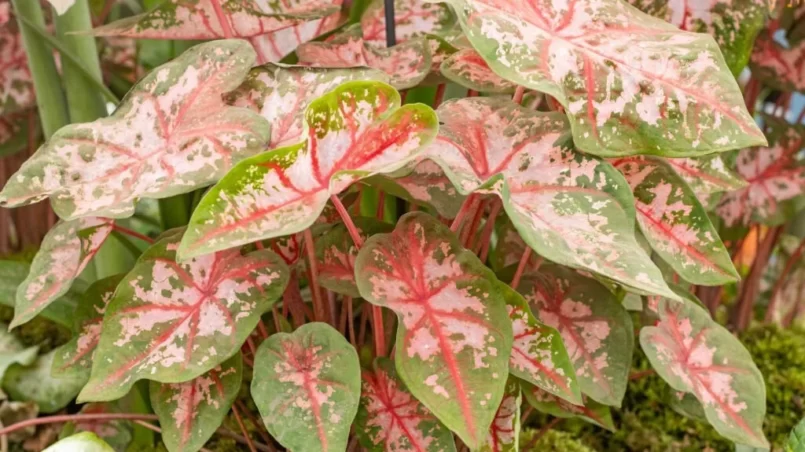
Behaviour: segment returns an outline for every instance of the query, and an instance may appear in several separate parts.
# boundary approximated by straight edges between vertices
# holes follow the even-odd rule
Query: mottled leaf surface
[[[366,180],[367,184],[376,186],[390,194],[407,200],[417,204],[424,204],[432,207],[442,216],[449,218],[455,218],[460,209],[465,197],[458,192],[440,166],[430,159],[423,159],[409,172],[402,174],[383,175],[375,176]]]
[[[394,22],[396,43],[401,43],[417,37],[423,37],[429,34],[434,35],[442,35],[448,33],[456,23],[456,18],[446,3],[432,3],[425,0],[394,0]],[[364,40],[372,45],[386,47],[386,25],[384,0],[372,0],[361,17],[360,25],[362,30]]]
[[[656,326],[644,327],[640,333],[640,343],[656,372],[676,390],[691,393],[702,403],[707,419],[720,434],[738,443],[759,447],[769,447],[761,428],[765,412],[765,386],[762,375],[753,362],[751,356],[736,337],[712,319],[704,309],[693,303],[660,299],[658,307],[660,319]]]
[[[395,360],[399,374],[412,393],[471,448],[478,448],[485,440],[485,436],[503,396],[508,370],[508,361],[512,343],[512,333],[503,298],[495,287],[496,278],[469,250],[463,249],[451,231],[436,219],[420,212],[411,212],[402,217],[391,234],[379,234],[370,238],[358,254],[355,267],[357,284],[362,297],[376,305],[389,308],[399,316],[399,326],[397,332]]]
[[[0,73],[0,116],[24,109],[35,105],[35,96],[32,78],[27,58],[20,34],[13,24],[0,25]]]
[[[786,91],[805,91],[805,74],[803,74],[803,58],[805,58],[805,43],[801,43],[791,48],[784,47],[765,32],[758,37],[752,54],[750,66],[753,74],[770,87]]]
[[[462,49],[446,58],[440,65],[440,71],[443,76],[449,80],[466,88],[481,92],[490,93],[511,93],[516,89],[516,85],[499,76],[491,69],[480,55],[474,49]]]
[[[240,352],[220,365],[204,374],[186,382],[161,384],[154,381],[150,382],[151,405],[159,418],[163,441],[171,452],[188,451],[198,451],[207,442],[224,420],[240,389],[242,376],[242,360]]]
[[[397,374],[393,361],[387,358],[376,358],[372,372],[364,371],[362,375],[362,389],[360,405],[355,422],[355,431],[362,446],[371,452],[401,452],[405,451],[428,452],[455,452],[456,449],[452,434],[428,409],[411,394]]]
[[[729,167],[723,156],[717,154],[698,158],[670,159],[665,160],[685,181],[701,201],[710,194],[741,189],[748,184]]]
[[[216,181],[239,160],[263,150],[269,136],[269,126],[263,118],[249,110],[226,106],[220,94],[237,88],[254,62],[254,52],[246,41],[224,40],[195,46],[174,60],[152,71],[133,88],[112,116],[89,123],[69,125],[61,129],[22,166],[0,193],[0,205],[7,207],[32,203],[50,197],[53,208],[64,219],[95,215],[117,218],[133,215],[136,200],[140,198],[158,199],[192,191]]]
[[[521,383],[524,395],[529,404],[541,412],[560,418],[579,418],[611,431],[615,431],[615,427],[609,407],[586,398],[584,405],[578,405],[572,404],[537,387],[529,385],[526,383]]]
[[[340,11],[322,18],[307,21],[269,33],[252,37],[250,41],[263,62],[277,62],[294,52],[301,45],[336,29],[343,24],[345,18]],[[332,7],[341,8],[344,0],[331,0],[323,2]]]
[[[261,250],[242,255],[238,248],[177,262],[175,253],[182,235],[180,229],[164,237],[143,253],[132,270],[121,282],[106,310],[96,356],[104,358],[94,360],[90,381],[81,393],[80,400],[93,401],[112,400],[125,394],[137,380],[146,378],[165,383],[182,382],[199,376],[235,354],[257,324],[260,317],[282,293],[288,280],[287,266],[271,251]]]
[[[522,396],[520,386],[516,379],[510,378],[506,386],[506,391],[489,430],[485,444],[480,449],[481,452],[516,452],[520,450],[519,444],[520,428],[521,423],[520,414],[522,402]]]
[[[274,334],[261,344],[256,354],[251,393],[269,432],[280,444],[291,450],[333,452],[346,450],[350,427],[357,412],[361,393],[360,368],[357,352],[338,331],[323,323],[307,323],[291,334],[283,333]]]
[[[312,102],[305,113],[304,141],[247,159],[239,164],[206,194],[192,216],[180,253],[184,257],[195,256],[258,240],[288,235],[306,229],[317,219],[331,195],[340,193],[356,180],[376,174],[394,172],[418,156],[422,147],[430,142],[436,133],[437,121],[434,111],[421,103],[400,107],[400,96],[393,88],[380,82],[357,81],[344,84]]]
[[[586,152],[607,156],[647,153],[669,156],[690,156],[765,144],[765,139],[746,109],[738,86],[726,65],[717,44],[711,36],[681,31],[673,25],[645,14],[621,1],[605,0],[451,0],[469,40],[496,73],[515,83],[554,96],[564,107],[570,120],[575,144]]]

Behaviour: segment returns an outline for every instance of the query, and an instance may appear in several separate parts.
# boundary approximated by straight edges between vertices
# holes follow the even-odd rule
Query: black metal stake
[[[396,43],[395,16],[394,5],[394,0],[385,0],[385,12],[386,34],[386,39],[387,47],[393,47]]]

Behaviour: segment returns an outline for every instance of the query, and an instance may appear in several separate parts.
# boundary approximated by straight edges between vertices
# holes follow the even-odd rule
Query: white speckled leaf
[[[776,41],[765,32],[758,35],[752,55],[750,65],[753,75],[764,82],[767,86],[786,91],[805,91],[805,74],[803,74],[803,58],[805,58],[805,43],[800,43],[792,48],[786,48]]]
[[[522,390],[528,403],[538,410],[556,417],[563,418],[579,418],[597,425],[611,431],[615,431],[615,426],[611,416],[610,408],[606,405],[600,404],[590,399],[586,399],[584,405],[574,405],[543,390],[537,387],[521,382]]]
[[[371,452],[455,452],[456,448],[452,433],[423,405],[410,393],[398,375],[393,361],[387,358],[376,358],[373,372],[364,371],[362,375],[362,387],[361,402],[355,421],[355,432],[362,446]]]
[[[707,419],[720,434],[738,443],[763,448],[770,447],[761,429],[765,412],[765,386],[762,375],[753,362],[751,356],[736,337],[712,319],[704,309],[692,303],[661,299],[658,306],[660,320],[655,326],[645,327],[640,331],[640,343],[656,372],[676,390],[691,393],[702,403]]]
[[[357,285],[363,298],[376,305],[389,308],[398,315],[400,325],[397,331],[395,359],[400,376],[414,395],[472,449],[480,447],[502,399],[508,373],[508,363],[512,342],[512,333],[503,298],[495,287],[496,277],[469,251],[462,248],[453,233],[435,218],[420,212],[411,212],[402,217],[391,234],[381,234],[371,237],[358,254],[355,267]]]
[[[48,306],[52,302],[68,292],[73,282],[90,262],[111,233],[114,227],[113,221],[105,218],[88,217],[75,220],[57,223],[46,235],[32,263],[27,277],[17,288],[16,297],[15,316],[11,323],[12,328],[29,321]]]
[[[704,199],[711,194],[741,189],[748,184],[729,167],[721,155],[714,155],[697,158],[671,159],[665,159],[666,163],[670,165],[685,181],[704,205]]]
[[[5,207],[29,204],[50,196],[53,208],[64,220],[93,215],[121,218],[132,215],[138,198],[158,199],[192,191],[210,184],[225,174],[239,160],[263,150],[270,134],[267,122],[257,114],[245,109],[226,106],[220,94],[235,89],[245,77],[254,61],[254,52],[246,41],[226,40],[198,45],[147,75],[132,89],[112,116],[90,123],[69,125],[61,129],[22,166],[0,193],[0,205]]]
[[[507,383],[505,393],[488,433],[485,444],[480,449],[481,452],[516,452],[520,450],[519,445],[520,426],[521,422],[520,415],[522,400],[522,396],[520,386],[516,379],[510,378]]]
[[[555,97],[568,113],[576,145],[586,152],[607,156],[647,153],[671,156],[691,156],[765,144],[765,139],[744,106],[742,95],[713,38],[708,35],[684,32],[665,22],[647,15],[619,0],[449,0],[459,13],[459,19],[469,39],[493,70],[508,80]]]
[[[27,58],[20,35],[12,25],[0,25],[0,75],[0,116],[28,108],[35,105],[35,95]]]
[[[598,402],[613,406],[619,406],[625,392],[632,360],[634,333],[631,319],[628,313],[609,290],[599,282],[580,275],[574,271],[563,267],[543,264],[537,273],[528,273],[523,276],[517,290],[524,295],[535,315],[540,321],[558,330],[561,335],[571,361],[576,370],[576,376],[582,392]]]
[[[161,384],[154,381],[150,382],[150,391],[151,404],[159,419],[163,440],[170,452],[196,452],[207,442],[224,420],[239,392],[242,378],[242,359],[239,352],[231,358],[204,374],[186,382]]]
[[[684,279],[697,285],[721,285],[736,281],[739,277],[731,258],[704,208],[698,200],[695,193],[664,159],[656,157],[629,157],[614,160],[612,164],[622,172],[632,189],[635,199],[638,223],[644,236],[656,253]]]
[[[488,93],[511,93],[516,89],[516,85],[495,74],[480,55],[474,49],[462,49],[446,58],[441,64],[439,69],[442,75],[449,80],[462,86],[476,91]]]
[[[540,255],[557,263],[594,272],[617,281],[640,293],[670,294],[660,273],[634,239],[634,202],[627,183],[616,169],[600,159],[577,152],[569,147],[567,125],[562,115],[535,112],[502,98],[468,98],[446,102],[438,108],[441,125],[438,138],[426,149],[426,156],[440,164],[460,193],[494,193],[501,197],[504,209],[526,243]]]
[[[304,230],[316,220],[332,194],[340,193],[359,179],[380,173],[394,172],[416,158],[422,147],[430,142],[436,133],[437,119],[432,109],[420,103],[400,107],[400,96],[393,88],[380,82],[356,81],[341,85],[325,95],[311,102],[306,112],[306,123],[301,135],[307,138],[300,143],[255,156],[242,162],[206,194],[192,216],[190,226],[181,246],[180,255],[184,258],[269,238],[287,235]]]
[[[81,401],[101,401],[115,399],[125,394],[136,381],[144,378],[165,383],[174,383],[190,380],[213,368],[236,353],[258,322],[260,317],[282,293],[288,280],[288,270],[283,261],[271,251],[261,250],[242,255],[238,248],[177,262],[175,254],[183,231],[177,230],[165,236],[143,253],[132,270],[121,282],[106,310],[96,356],[104,358],[94,360],[90,381],[79,396]]]
[[[346,18],[340,11],[322,18],[308,21],[272,32],[252,37],[250,41],[259,55],[267,62],[277,62],[294,52],[302,44],[334,30],[341,26]],[[344,0],[328,0],[327,4],[340,9]]]
[[[456,17],[445,3],[431,3],[426,0],[394,0],[394,7],[395,35],[397,43],[401,43],[417,37],[423,37],[428,34],[437,35],[442,35],[452,30],[456,23]],[[372,0],[362,16],[360,22],[364,40],[368,43],[382,47],[386,47],[386,28],[384,0]]]
[[[424,159],[417,163],[410,172],[402,171],[398,174],[375,176],[366,180],[367,184],[376,186],[390,194],[417,204],[424,204],[433,208],[442,216],[448,218],[455,218],[466,196],[460,195],[440,166],[430,159]]]
[[[290,450],[332,452],[346,450],[350,427],[358,409],[361,391],[359,359],[355,350],[338,331],[323,323],[308,323],[290,334],[284,333],[274,334],[261,344],[256,353],[251,393],[269,432],[279,443]]]

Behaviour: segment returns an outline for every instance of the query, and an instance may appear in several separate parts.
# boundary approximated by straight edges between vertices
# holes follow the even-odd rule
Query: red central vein
[[[306,393],[311,406],[311,410],[316,424],[318,436],[322,447],[322,451],[328,451],[328,441],[321,418],[321,407],[317,398],[313,381],[308,370],[304,369],[297,359],[291,344],[287,341],[282,344],[288,359],[295,370],[303,376],[303,387]]]
[[[415,399],[408,403],[397,406],[393,405],[393,396],[389,380],[382,372],[377,372],[377,379],[370,378],[366,380],[384,406],[383,411],[387,411],[392,416],[392,422],[387,431],[384,439],[384,443],[387,450],[390,450],[391,444],[390,437],[393,432],[393,428],[395,423],[397,424],[417,452],[425,452],[421,445],[415,440],[415,437],[408,427],[408,425],[403,421],[411,416],[404,418],[396,411],[400,408],[407,406],[413,403],[418,403]]]

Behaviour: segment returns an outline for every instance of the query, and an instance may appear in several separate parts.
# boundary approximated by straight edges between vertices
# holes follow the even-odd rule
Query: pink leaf
[[[389,194],[402,198],[417,204],[424,204],[432,207],[442,216],[448,218],[455,218],[465,198],[463,195],[459,194],[440,166],[436,163],[429,159],[422,159],[412,170],[405,169],[396,174],[376,176],[366,180],[367,184],[378,187]]]
[[[519,384],[516,379],[510,378],[506,386],[506,391],[490,427],[485,444],[480,449],[481,452],[516,452],[520,450],[519,445],[520,424],[521,424],[520,414],[522,401],[522,396]]]
[[[23,47],[21,37],[15,25],[0,25],[0,75],[0,116],[17,111],[26,109],[35,105],[35,96],[32,79],[25,50]]]
[[[707,207],[706,200],[711,194],[740,189],[746,186],[746,182],[729,167],[721,155],[717,154],[698,158],[672,159],[665,160],[687,183],[703,204]]]
[[[308,21],[272,32],[253,37],[250,41],[263,62],[277,62],[294,52],[301,45],[336,29],[341,26],[346,18],[339,11],[324,18]],[[344,0],[331,0],[327,3],[340,8]]]
[[[800,91],[805,90],[805,67],[803,62],[805,57],[805,44],[801,43],[792,48],[786,48],[777,42],[766,32],[762,32],[757,39],[752,53],[750,66],[754,75],[770,86],[787,91]]]
[[[398,44],[414,38],[423,37],[429,34],[434,35],[443,35],[452,29],[456,22],[456,17],[445,3],[432,3],[425,0],[394,0],[394,6],[395,14],[394,18],[395,36]],[[386,26],[384,0],[373,0],[362,15],[360,23],[364,40],[374,46],[386,47]]]
[[[451,55],[444,60],[440,67],[441,73],[448,79],[453,82],[473,90],[481,92],[494,93],[513,93],[517,85],[504,79],[493,72],[484,60],[475,50],[469,49],[463,49]]]

